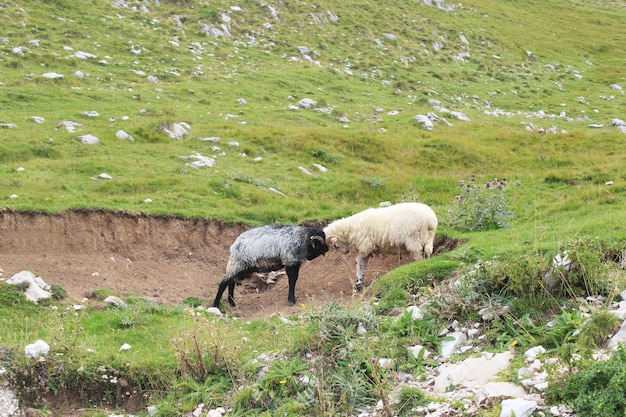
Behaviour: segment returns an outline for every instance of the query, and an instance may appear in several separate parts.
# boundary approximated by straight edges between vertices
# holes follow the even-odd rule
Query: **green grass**
[[[113,7],[113,2],[98,0],[87,2],[7,2],[0,12],[3,41],[0,45],[0,124],[16,124],[18,129],[0,129],[0,208],[53,213],[76,208],[138,211],[153,215],[214,218],[253,225],[335,219],[387,201],[398,202],[408,191],[433,207],[440,220],[438,235],[464,242],[453,251],[399,268],[374,282],[372,293],[378,296],[377,313],[384,313],[425,295],[472,263],[498,259],[517,285],[533,277],[533,262],[540,264],[570,245],[604,281],[623,283],[623,270],[591,262],[601,252],[617,254],[626,243],[626,184],[624,135],[611,126],[611,119],[623,117],[623,92],[610,87],[624,84],[622,50],[626,35],[624,2],[563,0],[465,1],[450,12],[409,0],[381,6],[352,1],[290,2],[276,5],[280,19],[274,19],[265,4],[246,4],[237,12],[226,2],[148,4],[149,12]],[[49,339],[68,371],[57,378],[77,377],[83,388],[103,388],[91,378],[102,363],[113,367],[149,397],[162,399],[162,416],[182,413],[167,391],[189,403],[231,404],[235,415],[304,414],[328,415],[350,413],[358,401],[371,401],[391,388],[367,358],[398,353],[401,367],[417,366],[399,353],[402,341],[391,342],[379,326],[353,364],[331,355],[310,368],[319,383],[307,388],[280,383],[299,373],[305,354],[332,353],[333,345],[320,342],[301,317],[290,327],[275,318],[250,322],[194,316],[183,307],[155,307],[138,301],[125,310],[89,308],[75,312],[61,301],[33,307],[6,285],[0,285],[0,362],[25,366],[32,384],[42,370],[19,358],[23,347],[37,338]],[[449,214],[455,207],[460,182],[474,174],[478,185],[496,178],[507,178],[506,198],[513,217],[506,228],[469,232],[451,227]],[[204,385],[189,382],[185,373],[202,368],[200,360],[186,367],[172,341],[180,338],[212,354]],[[564,299],[536,292],[511,307],[520,315],[562,314],[553,306]],[[341,320],[348,318],[372,319],[355,305],[346,310],[320,312],[324,325],[337,325],[344,340],[363,347]],[[515,332],[519,317],[510,316],[494,332],[499,347],[527,343],[538,329]],[[286,352],[285,365],[259,382],[252,360],[264,352]],[[157,128],[173,122],[188,122],[192,129],[183,140],[170,139]],[[211,37],[202,32],[203,25],[219,26],[222,13],[230,16],[230,37]],[[215,168],[191,168],[182,157],[196,153],[217,158]],[[419,128],[412,116],[433,112],[446,119],[430,131]],[[612,324],[598,316],[586,339],[602,341]],[[475,304],[457,305],[441,298],[442,307],[476,318]],[[418,405],[424,400],[419,391],[401,392],[402,405]],[[315,100],[323,111],[289,109],[305,97]],[[546,129],[555,126],[559,133],[542,134],[524,129],[528,123]],[[81,145],[79,135],[97,135],[100,145]],[[460,121],[434,104],[466,115],[471,121]],[[58,124],[67,120],[82,124],[73,133]],[[136,141],[120,141],[114,135],[120,129],[132,135]],[[297,47],[307,46],[315,63],[304,60]],[[82,50],[98,57],[82,60],[71,56]],[[62,73],[63,79],[49,80],[40,76],[46,72]],[[223,385],[230,383],[243,388],[230,396]],[[117,352],[123,342],[134,346],[130,352]],[[119,391],[109,392],[108,401],[119,401]],[[217,145],[199,139],[219,136]],[[79,365],[92,372],[79,378]],[[84,117],[87,111],[98,111],[98,118]],[[98,179],[101,172],[114,176],[111,180]],[[44,117],[45,123],[34,123],[32,116]],[[83,79],[73,75],[77,70],[89,75]],[[317,171],[315,163],[325,166],[329,172]],[[469,51],[463,62],[455,57]],[[577,400],[592,408],[587,398]],[[282,394],[297,393],[297,400]]]

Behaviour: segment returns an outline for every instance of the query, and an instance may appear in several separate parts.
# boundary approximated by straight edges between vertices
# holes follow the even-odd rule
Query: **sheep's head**
[[[320,234],[314,234],[309,237],[309,245],[307,249],[307,260],[312,260],[321,255],[324,255],[329,249],[325,241],[323,232]]]
[[[340,240],[338,236],[334,235],[331,235],[326,238],[326,242],[328,246],[333,248],[334,249],[339,250],[344,254],[348,254],[350,251],[350,247],[348,243],[341,240]]]

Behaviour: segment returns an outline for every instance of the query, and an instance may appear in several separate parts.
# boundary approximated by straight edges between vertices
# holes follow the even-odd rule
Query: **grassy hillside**
[[[548,202],[548,195],[585,194],[584,205],[619,206],[623,201],[623,135],[611,126],[611,119],[623,117],[623,92],[610,87],[623,85],[623,62],[618,53],[624,38],[624,6],[613,2],[500,2],[478,1],[430,6],[423,2],[398,2],[393,7],[344,2],[232,5],[225,2],[165,2],[159,3],[93,1],[76,5],[69,2],[9,2],[0,15],[2,26],[2,122],[18,128],[2,130],[0,185],[2,205],[16,209],[54,211],[76,207],[121,208],[156,213],[214,217],[258,223],[337,217],[386,200],[396,201],[412,185],[422,201],[435,205],[441,214],[455,197],[457,180],[475,173],[483,181],[497,176],[521,181],[538,202],[527,202],[529,214],[564,214],[561,200]],[[157,127],[183,121],[192,127],[183,140],[170,139]],[[217,159],[214,168],[191,169],[181,157],[197,153]],[[433,131],[421,129],[413,117],[432,112],[451,123],[436,122]],[[542,135],[524,130],[527,122],[544,129],[554,126],[559,133]],[[96,135],[100,145],[81,145],[79,135]],[[58,125],[61,120],[81,123],[74,133]],[[312,109],[297,108],[304,97],[318,102]],[[135,137],[135,142],[116,139],[118,129]],[[450,112],[462,112],[470,121],[457,120]],[[112,180],[94,180],[101,172],[113,176]],[[45,79],[43,73],[63,74],[63,78]],[[90,53],[93,58],[78,59],[78,52]],[[325,174],[317,170],[313,163],[329,168]],[[46,119],[42,124],[32,121],[33,115]],[[219,144],[200,140],[219,137]],[[614,187],[603,188],[605,181],[614,181]]]

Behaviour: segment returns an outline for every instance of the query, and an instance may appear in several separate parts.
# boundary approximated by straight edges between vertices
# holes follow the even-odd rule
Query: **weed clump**
[[[456,203],[449,215],[449,223],[451,227],[459,230],[477,231],[509,227],[509,223],[514,217],[505,194],[508,180],[495,178],[491,181],[487,181],[483,186],[477,185],[475,175],[472,175],[469,182],[460,179],[459,186],[462,190],[462,193],[456,196]]]

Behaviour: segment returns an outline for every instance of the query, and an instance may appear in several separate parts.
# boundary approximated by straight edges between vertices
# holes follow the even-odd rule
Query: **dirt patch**
[[[178,304],[188,297],[197,297],[205,300],[204,305],[210,306],[226,266],[229,247],[238,235],[249,228],[246,224],[229,225],[219,220],[148,216],[140,213],[87,210],[71,211],[55,214],[25,213],[2,209],[0,213],[0,268],[4,270],[3,278],[7,279],[17,272],[28,270],[41,277],[46,283],[62,286],[70,298],[78,300],[91,295],[96,289],[109,289],[120,295],[135,294],[168,303]],[[353,288],[355,273],[354,256],[331,252],[302,266],[296,290],[298,304],[290,308],[287,298],[288,282],[284,276],[270,286],[259,279],[251,278],[235,289],[236,308],[232,312],[243,317],[254,318],[266,317],[274,313],[290,314],[299,311],[301,304],[321,306],[334,300],[347,301],[354,297]],[[374,257],[369,263],[366,275],[366,287],[377,277],[408,262],[395,256]],[[442,249],[449,250],[450,242],[440,239],[435,243]]]

